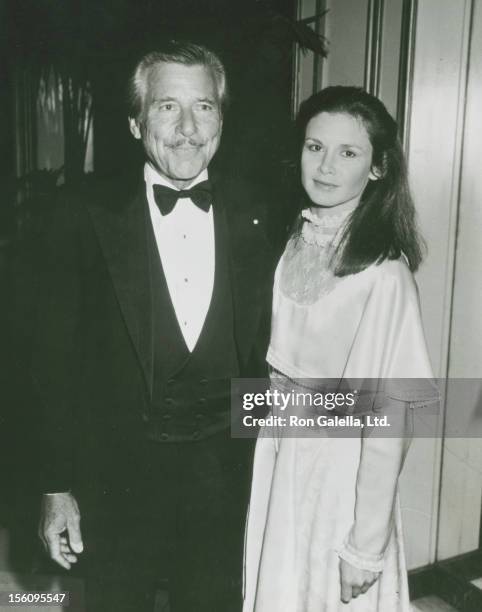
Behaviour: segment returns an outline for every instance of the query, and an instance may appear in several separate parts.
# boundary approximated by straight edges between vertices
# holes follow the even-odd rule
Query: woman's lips
[[[337,189],[338,185],[314,179],[313,181],[317,187],[324,188],[322,189],[332,190]]]

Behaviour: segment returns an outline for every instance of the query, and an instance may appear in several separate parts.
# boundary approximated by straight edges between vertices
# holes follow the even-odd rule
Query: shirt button
[[[162,433],[160,437],[161,439],[161,440],[165,441],[169,439],[169,434],[165,433]]]
[[[187,283],[188,282],[188,278],[184,278],[184,282]]]
[[[166,405],[172,405],[174,402],[173,398],[169,397],[166,397],[165,400],[164,399]]]
[[[205,405],[206,401],[206,399],[204,398],[199,398],[198,400],[198,404],[202,406]]]
[[[194,439],[198,439],[200,436],[200,431],[197,431],[197,430],[193,432],[192,437]]]

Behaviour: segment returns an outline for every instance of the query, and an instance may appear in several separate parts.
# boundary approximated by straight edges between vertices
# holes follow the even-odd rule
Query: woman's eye
[[[342,154],[343,156],[349,158],[353,158],[357,156],[355,152],[350,150],[346,150],[342,152]]]
[[[318,144],[310,143],[308,143],[307,146],[308,150],[312,152],[319,152],[322,150],[322,146]]]

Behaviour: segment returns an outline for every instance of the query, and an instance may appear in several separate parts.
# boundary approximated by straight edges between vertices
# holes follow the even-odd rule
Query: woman
[[[409,609],[408,593],[397,494],[397,482],[407,447],[414,405],[438,398],[430,380],[432,376],[422,329],[416,288],[412,275],[421,261],[421,250],[396,123],[378,99],[355,87],[329,87],[308,99],[301,107],[298,119],[301,141],[301,180],[307,200],[280,261],[275,278],[272,332],[268,356],[274,388],[289,391],[301,380],[378,380],[384,393],[376,395],[386,415],[402,426],[398,437],[380,437],[367,427],[353,437],[341,437],[320,431],[317,437],[286,435],[276,438],[262,431],[257,444],[247,531],[244,612],[401,612]]]

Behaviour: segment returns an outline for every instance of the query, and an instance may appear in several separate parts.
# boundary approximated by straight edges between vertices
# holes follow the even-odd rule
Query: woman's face
[[[372,159],[373,149],[367,132],[361,120],[349,114],[322,112],[311,119],[307,125],[301,159],[301,171],[303,187],[314,205],[330,208],[350,209],[357,205],[369,180],[376,180],[377,176],[372,171]]]

